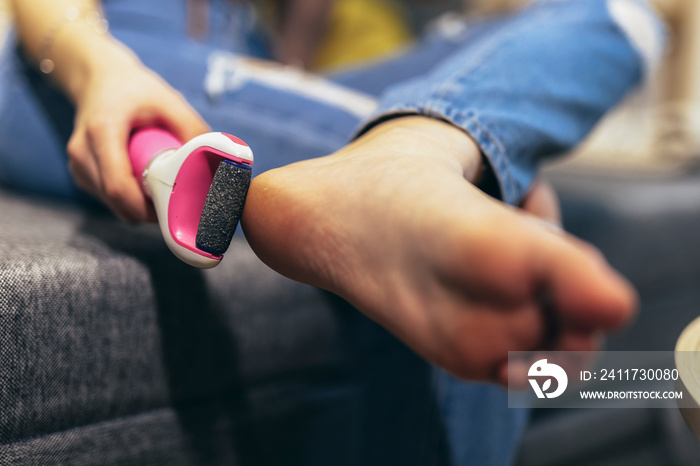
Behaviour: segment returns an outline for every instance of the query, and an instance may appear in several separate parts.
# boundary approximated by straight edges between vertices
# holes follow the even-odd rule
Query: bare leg
[[[463,378],[504,382],[508,350],[534,350],[547,345],[547,319],[556,319],[559,332],[552,348],[574,350],[592,349],[596,332],[618,327],[630,317],[635,303],[635,293],[592,247],[549,226],[522,210],[513,209],[486,195],[468,181],[476,178],[480,162],[479,149],[465,133],[448,124],[422,117],[406,117],[380,125],[350,145],[330,156],[300,162],[259,175],[251,186],[242,225],[252,247],[262,260],[285,276],[335,292],[382,325],[431,362]],[[555,316],[543,312],[543,302],[548,302]],[[541,189],[532,194],[542,196]]]

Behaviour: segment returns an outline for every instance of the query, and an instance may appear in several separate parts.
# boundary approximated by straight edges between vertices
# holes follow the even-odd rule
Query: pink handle
[[[128,151],[132,166],[134,175],[140,180],[144,171],[153,157],[163,151],[170,149],[177,149],[184,144],[170,132],[160,127],[144,127],[134,131],[128,145]]]

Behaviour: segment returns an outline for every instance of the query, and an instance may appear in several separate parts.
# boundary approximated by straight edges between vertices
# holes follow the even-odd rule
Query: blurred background
[[[672,351],[682,329],[700,313],[700,92],[700,0],[654,0],[654,5],[668,24],[669,50],[660,69],[645,84],[607,117],[579,149],[545,170],[545,176],[553,182],[561,196],[566,229],[598,246],[615,266],[634,283],[641,296],[641,313],[632,327],[608,339],[607,349]],[[700,446],[674,408],[669,409],[535,410],[521,448],[518,466],[636,465],[700,465]],[[526,0],[438,1],[338,0],[333,7],[322,47],[317,51],[311,68],[320,72],[330,72],[386,56],[411,45],[422,29],[459,27],[461,15],[481,16],[506,14],[523,6]],[[10,23],[6,1],[0,0],[0,28],[5,31]]]

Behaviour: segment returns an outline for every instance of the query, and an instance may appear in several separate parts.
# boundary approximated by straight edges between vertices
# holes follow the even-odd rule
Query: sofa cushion
[[[167,249],[156,226],[131,227],[106,214],[36,199],[30,201],[8,192],[0,193],[0,384],[0,438],[5,442],[168,406],[172,403],[209,399],[225,393],[234,393],[241,386],[288,374],[337,366],[341,357],[338,321],[332,296],[311,287],[295,283],[271,271],[255,257],[242,236],[237,236],[220,267],[206,271],[194,269],[177,260]]]

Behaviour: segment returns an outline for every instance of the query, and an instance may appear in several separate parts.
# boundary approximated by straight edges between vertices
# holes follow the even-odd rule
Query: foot
[[[592,350],[597,333],[618,327],[630,319],[636,298],[630,286],[591,247],[520,209],[513,209],[483,193],[471,183],[479,173],[480,156],[478,148],[466,134],[449,124],[422,117],[406,117],[382,124],[331,156],[304,161],[262,174],[253,180],[241,223],[254,252],[272,268],[289,277],[336,293],[387,329],[428,360],[461,378],[507,382],[507,352],[541,349]],[[544,204],[530,199],[531,210],[536,211]],[[533,194],[551,202],[546,193],[537,189]]]

